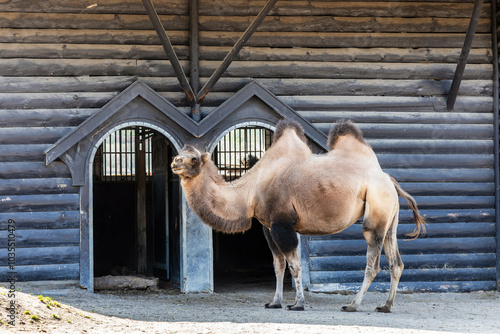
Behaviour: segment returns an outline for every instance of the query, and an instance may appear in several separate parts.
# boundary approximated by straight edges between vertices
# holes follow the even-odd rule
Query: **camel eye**
[[[198,162],[198,158],[194,157],[193,156],[192,160],[191,160],[193,165],[194,165]]]

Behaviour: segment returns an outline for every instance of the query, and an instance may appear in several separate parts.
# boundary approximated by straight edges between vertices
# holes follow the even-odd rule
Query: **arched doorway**
[[[158,277],[162,281],[180,282],[180,242],[181,206],[179,178],[170,171],[169,164],[176,152],[167,138],[159,132],[145,126],[129,126],[115,131],[105,138],[97,149],[92,162],[92,200],[94,268],[94,277],[109,275],[142,275]]]
[[[246,284],[267,282],[274,284],[273,258],[262,231],[262,225],[254,219],[251,229],[243,234],[230,235],[219,232],[213,232],[214,268],[214,283],[216,291],[229,283]],[[254,166],[271,145],[273,133],[272,129],[252,125],[248,125],[233,129],[224,135],[218,142],[213,151],[212,158],[219,169],[219,173],[229,182],[238,179]]]

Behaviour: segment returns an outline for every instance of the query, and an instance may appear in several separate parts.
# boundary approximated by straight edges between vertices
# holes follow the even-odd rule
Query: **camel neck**
[[[212,161],[207,161],[202,168],[202,172],[196,177],[191,179],[183,180],[183,186],[189,204],[195,213],[207,224],[217,231],[232,233],[244,232],[251,227],[251,218],[247,214],[248,203],[247,192],[238,187],[224,181],[222,177],[218,174],[217,168]]]

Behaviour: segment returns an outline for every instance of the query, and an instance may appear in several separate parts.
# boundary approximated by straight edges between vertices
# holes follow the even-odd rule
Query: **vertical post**
[[[135,131],[136,158],[135,175],[136,173],[137,201],[136,206],[137,210],[136,214],[137,218],[137,259],[138,273],[146,273],[148,268],[147,267],[147,227],[146,204],[146,176],[145,169],[146,171],[145,155],[144,134],[142,128],[137,127]]]
[[[199,70],[199,10],[198,8],[199,0],[191,0],[190,5],[190,81],[192,89],[195,96],[198,92],[200,87]],[[197,122],[201,120],[200,108],[200,104],[195,100],[191,110],[191,117]]]
[[[497,23],[496,15],[497,15],[497,0],[491,0],[491,25],[492,39],[493,61],[493,66],[494,70],[493,75],[493,96],[494,106],[493,110],[494,124],[494,160],[495,182],[495,211],[496,233],[496,271],[497,289],[500,290],[500,188],[500,174],[499,129],[499,69],[498,46]]]
[[[449,111],[453,110],[454,106],[456,100],[468,57],[471,47],[481,12],[482,5],[485,0],[476,0],[466,36],[456,69],[452,83],[447,100],[447,108]]]

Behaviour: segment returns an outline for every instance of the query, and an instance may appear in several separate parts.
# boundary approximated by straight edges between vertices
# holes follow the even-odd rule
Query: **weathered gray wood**
[[[337,32],[341,31],[346,32],[360,31],[373,32],[412,32],[427,33],[446,32],[463,33],[467,28],[469,22],[469,18],[435,18],[393,17],[389,18],[381,17],[367,17],[311,16],[268,16],[259,28],[259,31],[271,31],[275,32],[290,31],[305,32],[303,31],[316,32]],[[210,31],[243,31],[248,27],[251,22],[251,16],[246,17],[238,16],[200,16],[200,29]],[[478,23],[478,32],[489,32],[491,27],[489,18],[483,18]],[[174,22],[170,23],[176,27]]]
[[[445,208],[452,209],[458,209],[489,208],[493,208],[495,204],[494,196],[413,196],[417,202],[419,207],[423,209],[425,208],[434,209],[440,208],[445,209]],[[407,203],[403,201],[400,203],[403,208],[407,208]]]
[[[431,34],[405,33],[324,33],[306,32],[299,34],[292,32],[281,32],[278,36],[271,32],[256,32],[248,42],[246,46],[275,47],[292,47],[339,48],[343,47],[372,48],[461,48],[463,41],[463,34],[451,33],[435,33]],[[56,29],[32,30],[7,29],[0,30],[0,43],[71,43],[84,44],[88,43],[105,44],[133,44],[158,45],[159,41],[154,31],[146,30],[106,30],[102,29],[88,30],[69,29],[65,30]],[[242,33],[236,32],[213,32],[201,31],[200,36],[200,44],[210,46],[221,46],[232,47]],[[181,44],[188,45],[189,33],[184,31],[167,31],[173,45]],[[486,48],[491,47],[490,34],[476,34],[472,48]]]
[[[65,264],[69,264],[78,263],[79,257],[79,246],[64,246],[62,247],[47,247],[25,248],[20,248],[16,249],[16,266],[31,265]],[[4,248],[0,248],[0,266],[8,266],[8,249]]]
[[[490,168],[493,164],[494,159],[493,154],[442,154],[378,154],[378,160],[382,168],[455,168],[459,166],[462,168]]]
[[[94,113],[98,111],[98,109],[84,108],[79,109],[31,109],[27,110],[19,109],[0,109],[0,127],[22,127],[29,123],[31,127],[68,127],[77,126]]]
[[[0,179],[0,195],[27,195],[50,194],[78,193],[79,189],[75,187],[72,187],[72,180],[68,178],[43,178],[39,179],[27,178],[25,179]]]
[[[460,53],[460,48],[421,48],[417,49],[377,48],[366,49],[353,47],[348,49],[330,48],[306,48],[302,47],[288,48],[244,47],[238,54],[235,59],[249,61],[299,61],[303,60],[314,61],[330,61],[335,62],[344,61],[399,62],[430,62],[457,63]],[[34,58],[79,59],[83,58],[90,59],[141,59],[162,60],[167,59],[162,47],[157,45],[126,45],[104,44],[65,44],[43,43],[0,43],[0,57],[5,58]],[[230,51],[230,47],[218,46],[200,46],[200,60],[222,60],[226,54]],[[472,49],[469,55],[468,63],[487,63],[492,61],[491,49],[485,48]],[[189,46],[175,45],[174,49],[179,58],[183,60],[189,59]],[[114,79],[104,77],[103,80],[109,80]]]
[[[494,191],[494,183],[477,183],[473,182],[461,183],[445,183],[441,182],[437,183],[423,183],[411,182],[405,183],[401,182],[400,184],[406,191],[415,196],[420,195],[460,195],[491,195]]]
[[[413,154],[491,154],[493,148],[493,144],[492,140],[433,140],[389,139],[375,139],[366,141],[370,144],[377,154],[390,153]]]
[[[466,222],[470,223],[485,222],[494,222],[494,209],[487,209],[484,208],[480,209],[456,209],[452,210],[446,209],[422,209],[421,212],[424,216],[427,222],[432,223],[449,223]],[[400,210],[399,220],[401,224],[407,223],[411,226],[414,225],[413,214],[411,210]]]
[[[117,13],[130,14],[134,14],[139,13],[146,14],[142,3],[132,0],[109,0],[99,3],[95,6],[89,5],[78,0],[49,0],[41,2],[34,0],[12,0],[0,4],[0,11],[9,12],[33,12],[37,13],[41,12],[66,13],[108,13],[113,14]],[[184,0],[156,0],[155,3],[160,14],[188,15],[188,3]]]
[[[9,128],[0,128],[0,142],[4,145],[27,144],[52,144],[68,133],[73,128],[67,127],[57,127],[53,128],[43,127],[30,127],[26,128],[18,127],[11,127]]]
[[[400,182],[492,182],[494,175],[493,170],[485,169],[437,169],[413,168],[399,169],[401,168],[391,169],[388,168],[383,170]]]
[[[15,230],[16,244],[16,249],[36,247],[47,247],[78,246],[80,234],[78,229],[47,229],[43,230]],[[8,231],[0,231],[0,248],[7,248],[7,239]]]
[[[19,161],[40,161],[43,155],[44,150],[48,148],[50,144],[21,145],[20,145],[0,145],[0,161],[8,162]]]
[[[33,212],[22,212],[0,213],[0,230],[8,230],[8,220],[13,219],[16,223],[16,228],[20,230],[31,230],[54,229],[78,229],[80,225],[80,218],[79,211],[58,211],[53,212],[38,212],[34,215]]]
[[[408,139],[427,139],[431,138],[438,139],[491,139],[493,138],[493,130],[491,125],[483,124],[385,124],[363,123],[356,123],[363,132],[364,136],[369,139],[393,139],[397,138]],[[332,123],[315,123],[315,126],[326,133],[332,128]]]
[[[18,281],[50,280],[74,280],[79,279],[79,269],[80,267],[78,263],[72,264],[63,264],[41,265],[16,266],[16,276]],[[11,274],[9,267],[0,267],[0,281],[8,281]]]
[[[13,212],[36,211],[73,211],[79,209],[79,194],[46,194],[42,195],[24,195],[0,196],[0,210],[3,212]]]
[[[316,15],[349,16],[360,17],[365,16],[388,17],[392,16],[407,17],[470,17],[470,13],[472,9],[472,4],[466,3],[458,3],[451,6],[445,3],[436,3],[402,2],[401,3],[387,2],[352,2],[337,1],[333,2],[313,1],[287,1],[279,3],[271,12],[271,15]],[[210,2],[204,2],[200,4],[200,15],[256,15],[266,1],[225,0],[224,1]],[[481,17],[489,17],[489,7],[487,4],[483,9]]]
[[[445,269],[405,269],[401,277],[401,281],[410,282],[433,281],[441,280],[448,281],[482,281],[495,280],[495,272],[494,268],[449,268]],[[335,282],[342,283],[363,282],[364,271],[311,271],[311,283],[320,283]],[[389,282],[390,278],[390,272],[386,269],[377,274],[374,282]]]
[[[115,276],[107,275],[109,276],[97,277],[94,280],[94,290],[111,290],[134,289],[158,289],[159,278],[153,277],[122,276]]]
[[[404,242],[399,242],[399,248],[402,254],[436,254],[459,253],[492,253],[496,251],[495,237],[482,237],[480,238],[438,238],[420,239]],[[366,242],[363,240],[311,240],[309,243],[310,256],[337,255],[362,255],[366,254]]]
[[[464,223],[437,223],[433,222],[428,224],[425,234],[422,235],[418,238],[439,238],[478,237],[495,237],[495,226],[494,222],[486,222],[482,223],[478,222],[470,223],[472,222]],[[340,233],[326,236],[322,236],[310,237],[311,240],[364,240],[361,223],[356,223]],[[414,230],[414,224],[409,224],[405,223],[398,226],[397,235],[399,239],[404,239],[406,235]]]
[[[479,268],[492,267],[495,262],[494,254],[439,254],[417,255],[403,255],[402,258],[405,266],[405,270],[419,268],[468,268],[472,263]],[[366,256],[324,256],[322,257],[312,257],[310,261],[310,271],[332,271],[337,270],[341,271],[356,270],[364,270],[366,265]],[[381,267],[386,270],[389,266],[386,258],[382,255],[381,260]]]
[[[496,281],[448,281],[420,282],[406,282],[400,281],[398,285],[398,290],[408,292],[466,292],[481,291],[496,290]],[[321,283],[319,284],[311,284],[309,287],[309,291],[320,292],[349,292],[354,293],[358,291],[362,283],[344,283],[340,284],[336,283]],[[390,282],[374,282],[370,287],[369,291],[387,292],[389,290]]]
[[[143,30],[150,29],[151,25],[147,15],[123,15],[115,13],[111,14],[89,14],[81,13],[77,14],[67,13],[28,13],[24,12],[8,13],[0,13],[0,27],[31,29],[112,29]],[[178,15],[161,16],[162,23],[171,30],[188,30],[189,26],[189,20],[188,16]]]
[[[334,123],[343,119],[349,119],[356,123],[389,123],[398,124],[402,123],[415,124],[440,124],[444,123],[451,124],[492,124],[493,116],[490,112],[486,113],[471,113],[461,112],[463,113],[435,112],[387,111],[365,111],[361,113],[328,111],[305,111],[300,113],[313,123]]]
[[[0,162],[0,178],[7,179],[32,178],[67,178],[72,177],[68,168],[63,162],[58,161],[54,162],[47,166],[41,161],[39,162]]]

